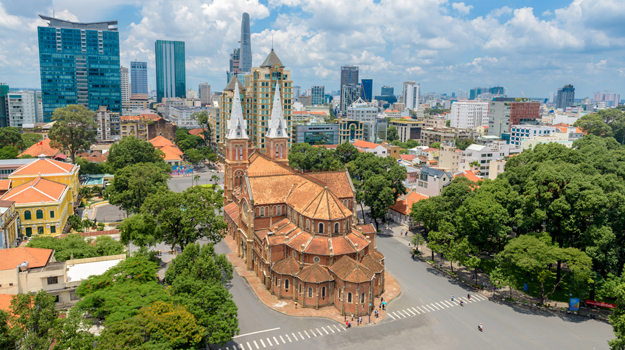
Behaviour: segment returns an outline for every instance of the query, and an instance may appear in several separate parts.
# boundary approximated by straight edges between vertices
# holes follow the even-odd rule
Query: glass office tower
[[[48,27],[38,27],[38,35],[43,113],[44,122],[49,122],[55,109],[72,104],[81,104],[93,111],[98,110],[100,106],[106,106],[112,113],[121,113],[121,85],[119,39],[117,28],[112,26],[117,25],[118,21],[112,21],[92,23],[76,23],[40,15],[41,18],[48,21]]]
[[[373,80],[371,79],[363,79],[361,80],[362,90],[362,94],[361,98],[366,102],[371,102],[373,98],[372,92],[373,84]]]
[[[131,71],[131,95],[144,94],[148,95],[148,81],[147,62],[141,62],[135,61],[131,63],[130,67]]]
[[[186,94],[185,50],[185,43],[181,41],[173,41],[157,40],[155,44],[156,77],[157,83],[157,101],[161,102],[163,98],[170,98],[174,97],[185,98]]]

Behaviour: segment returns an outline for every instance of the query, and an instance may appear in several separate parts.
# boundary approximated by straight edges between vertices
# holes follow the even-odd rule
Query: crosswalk
[[[297,345],[295,343],[346,331],[346,327],[336,324],[332,324],[293,332],[289,332],[278,335],[265,336],[252,340],[240,340],[232,341],[218,349],[221,350],[259,350],[291,343],[290,345]],[[395,311],[386,311],[390,321],[399,320],[403,318],[415,317],[422,314],[439,311],[458,306],[461,300],[466,304],[487,300],[487,298],[480,295],[472,295],[470,300],[463,297],[455,298],[453,302],[450,300],[445,300],[407,308]],[[259,332],[275,331],[280,328],[277,328]],[[352,324],[354,328],[354,322]]]
[[[460,301],[462,300],[466,304],[487,300],[487,298],[483,296],[479,295],[472,295],[470,300],[464,297],[454,298],[454,301],[451,301],[450,299],[432,303],[411,307],[406,308],[402,310],[392,311],[387,310],[387,315],[393,320],[398,320],[403,318],[412,317],[419,315],[442,310],[458,306],[460,306]]]
[[[298,342],[342,332],[346,330],[343,326],[335,325],[325,325],[327,326],[316,327],[300,331],[291,332],[279,335],[262,337],[263,338],[247,341],[241,341],[236,344],[230,345],[226,345],[220,348],[220,350],[258,350],[266,348],[291,343],[296,343]]]

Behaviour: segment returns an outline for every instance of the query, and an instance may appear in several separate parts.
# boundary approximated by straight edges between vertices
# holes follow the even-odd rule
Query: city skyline
[[[394,86],[397,92],[405,79],[421,83],[422,93],[433,91],[449,94],[479,86],[508,86],[510,96],[548,97],[550,93],[567,84],[575,85],[577,98],[592,97],[595,91],[619,92],[620,82],[625,74],[623,34],[618,19],[624,10],[612,1],[559,1],[546,3],[520,0],[494,4],[471,1],[440,4],[429,0],[418,1],[408,9],[389,1],[384,3],[362,2],[357,7],[348,0],[339,3],[322,1],[303,3],[296,1],[215,1],[209,4],[193,1],[182,4],[155,5],[148,1],[138,3],[120,0],[114,6],[66,1],[39,1],[26,8],[14,2],[0,0],[0,36],[4,40],[0,55],[0,75],[11,87],[40,88],[38,53],[36,26],[41,24],[36,12],[52,15],[53,8],[56,18],[82,22],[119,20],[121,64],[127,68],[134,59],[148,62],[149,83],[155,87],[154,41],[158,39],[187,41],[187,85],[194,86],[207,81],[217,92],[225,86],[223,77],[228,68],[229,55],[240,39],[242,12],[250,14],[254,62],[263,59],[269,53],[272,43],[284,62],[293,69],[295,84],[306,88],[315,85],[325,86],[327,91],[340,89],[340,66],[359,65],[361,77],[374,79],[374,95],[385,85]],[[393,28],[384,28],[390,18],[395,18]],[[358,21],[348,20],[358,11]],[[300,55],[305,48],[310,54]]]

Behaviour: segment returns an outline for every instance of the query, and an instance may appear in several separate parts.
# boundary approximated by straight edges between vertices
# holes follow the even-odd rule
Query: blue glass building
[[[181,41],[173,41],[157,40],[155,44],[156,77],[157,89],[157,101],[161,102],[163,98],[170,98],[174,97],[185,98],[186,94],[185,50],[185,43]]]
[[[135,61],[131,63],[130,67],[131,69],[131,95],[140,94],[148,94],[148,81],[147,62],[139,62]]]
[[[371,79],[363,79],[361,80],[362,90],[362,94],[361,98],[366,102],[371,102],[372,100],[373,94],[372,96],[373,80]]]
[[[48,27],[38,27],[38,35],[43,114],[44,122],[49,122],[55,109],[72,104],[81,104],[93,111],[98,110],[100,106],[106,106],[112,113],[122,113],[119,37],[118,29],[112,26],[117,25],[117,21],[112,21],[92,23],[76,23],[40,15],[41,18],[48,21]]]

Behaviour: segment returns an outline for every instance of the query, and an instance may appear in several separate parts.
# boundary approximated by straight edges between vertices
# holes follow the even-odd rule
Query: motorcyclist
[[[482,331],[483,331],[483,326],[481,322],[478,326],[479,330]]]
[[[460,304],[462,307],[464,303],[463,300],[460,300]]]
[[[471,297],[469,293],[467,296],[467,297],[469,301]]]

